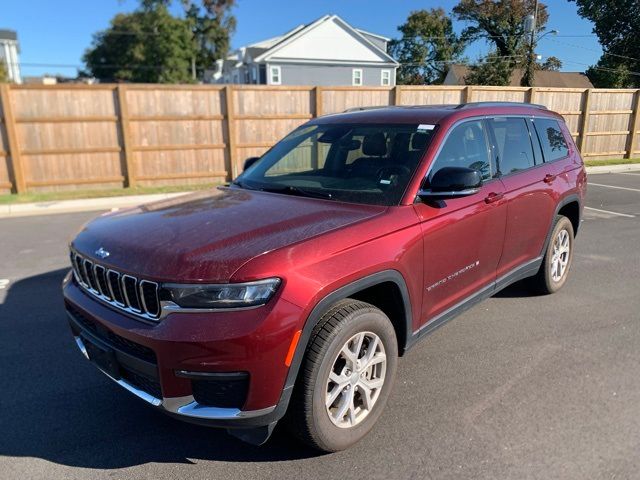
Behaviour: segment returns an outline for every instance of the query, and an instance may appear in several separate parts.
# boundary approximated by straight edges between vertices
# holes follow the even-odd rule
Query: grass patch
[[[184,192],[207,189],[216,186],[212,184],[201,184],[199,185],[163,186],[153,187],[142,187],[109,189],[79,190],[55,192],[41,192],[0,195],[0,204],[30,203],[58,201],[64,200],[97,198],[133,195],[158,194],[167,193]]]
[[[585,160],[585,166],[591,167],[600,166],[606,166],[626,164],[640,163],[640,159],[608,159],[606,160]]]

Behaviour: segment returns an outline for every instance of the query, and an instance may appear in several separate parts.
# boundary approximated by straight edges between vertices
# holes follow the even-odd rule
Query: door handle
[[[494,192],[490,192],[485,199],[484,199],[487,204],[493,203],[503,198],[504,196],[503,192],[498,193]]]
[[[550,184],[556,179],[556,175],[548,174],[544,177],[543,181],[548,184]]]

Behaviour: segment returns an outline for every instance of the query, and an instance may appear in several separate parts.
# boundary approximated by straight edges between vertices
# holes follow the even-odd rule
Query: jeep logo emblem
[[[110,254],[110,252],[106,250],[102,247],[99,248],[99,249],[95,251],[95,255],[103,259],[107,258]]]

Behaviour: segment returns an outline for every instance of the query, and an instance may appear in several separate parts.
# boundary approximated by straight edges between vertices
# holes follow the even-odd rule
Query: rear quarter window
[[[565,157],[568,155],[569,151],[567,143],[558,121],[553,119],[535,118],[534,123],[543,150],[544,156],[546,162],[557,160]]]

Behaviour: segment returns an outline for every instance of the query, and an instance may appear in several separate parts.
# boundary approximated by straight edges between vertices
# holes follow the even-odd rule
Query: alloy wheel
[[[563,278],[568,266],[570,254],[570,237],[568,231],[563,228],[556,236],[554,240],[552,256],[550,268],[551,268],[551,276],[554,282],[558,282]]]

